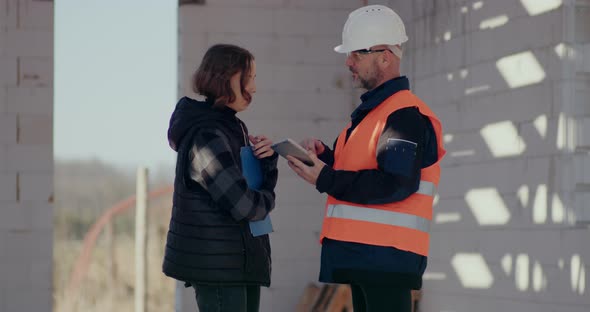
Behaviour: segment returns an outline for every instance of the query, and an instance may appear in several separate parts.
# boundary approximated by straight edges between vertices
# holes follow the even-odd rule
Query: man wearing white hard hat
[[[351,71],[354,82],[368,91],[361,96],[361,103],[352,114],[350,123],[344,128],[331,149],[315,137],[302,141],[315,165],[309,166],[290,156],[289,165],[298,175],[315,186],[317,190],[328,195],[321,235],[322,248],[320,282],[351,284],[354,311],[411,311],[411,289],[421,289],[423,273],[426,267],[429,247],[429,226],[432,219],[433,202],[440,176],[440,162],[445,153],[442,142],[442,129],[440,121],[427,105],[410,91],[408,78],[399,74],[402,55],[402,44],[408,40],[402,20],[392,9],[381,5],[371,5],[357,9],[350,14],[343,28],[342,43],[333,50],[347,54],[346,65]]]

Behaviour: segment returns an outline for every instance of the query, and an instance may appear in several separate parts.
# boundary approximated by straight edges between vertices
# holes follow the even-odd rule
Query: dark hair
[[[240,86],[242,96],[250,103],[252,96],[244,88],[248,81],[252,63],[254,56],[246,49],[230,44],[218,44],[209,48],[205,54],[199,67],[193,77],[193,91],[206,97],[208,101],[214,102],[213,106],[224,106],[229,103],[235,101],[236,97],[231,88],[230,80],[232,76],[241,71]]]

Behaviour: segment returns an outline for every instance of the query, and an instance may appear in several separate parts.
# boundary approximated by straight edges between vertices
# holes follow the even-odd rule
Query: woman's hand
[[[261,135],[257,136],[249,135],[250,142],[254,145],[253,146],[252,148],[255,156],[259,159],[265,158],[268,157],[273,156],[275,152],[272,150],[271,145],[273,144],[271,140],[266,137],[267,136]]]

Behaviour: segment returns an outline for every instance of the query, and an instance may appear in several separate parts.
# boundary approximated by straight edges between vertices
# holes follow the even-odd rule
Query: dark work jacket
[[[190,284],[215,285],[270,285],[271,257],[268,235],[253,237],[249,229],[249,221],[263,219],[274,207],[274,189],[277,179],[276,156],[261,160],[264,182],[258,191],[249,189],[241,171],[240,148],[248,144],[246,127],[235,115],[235,111],[228,108],[213,109],[210,102],[201,102],[184,97],[180,100],[171,118],[168,137],[171,147],[178,152],[172,213],[167,238],[162,271],[167,275]]]

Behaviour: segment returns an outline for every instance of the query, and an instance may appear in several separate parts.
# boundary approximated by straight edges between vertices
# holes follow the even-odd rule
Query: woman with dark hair
[[[251,52],[233,45],[219,44],[209,48],[194,76],[194,91],[206,97],[205,102],[183,97],[178,103],[171,117],[168,138],[170,145],[177,153],[175,185],[172,211],[163,264],[163,273],[194,287],[200,312],[253,312],[259,310],[260,286],[270,286],[271,263],[269,238],[267,234],[253,233],[250,223],[265,219],[276,203],[274,190],[277,180],[277,156],[270,147],[272,143],[266,136],[250,136],[245,125],[235,114],[247,109],[256,90],[256,65]],[[259,164],[259,186],[250,188],[251,180],[246,180],[241,153],[250,149]]]

